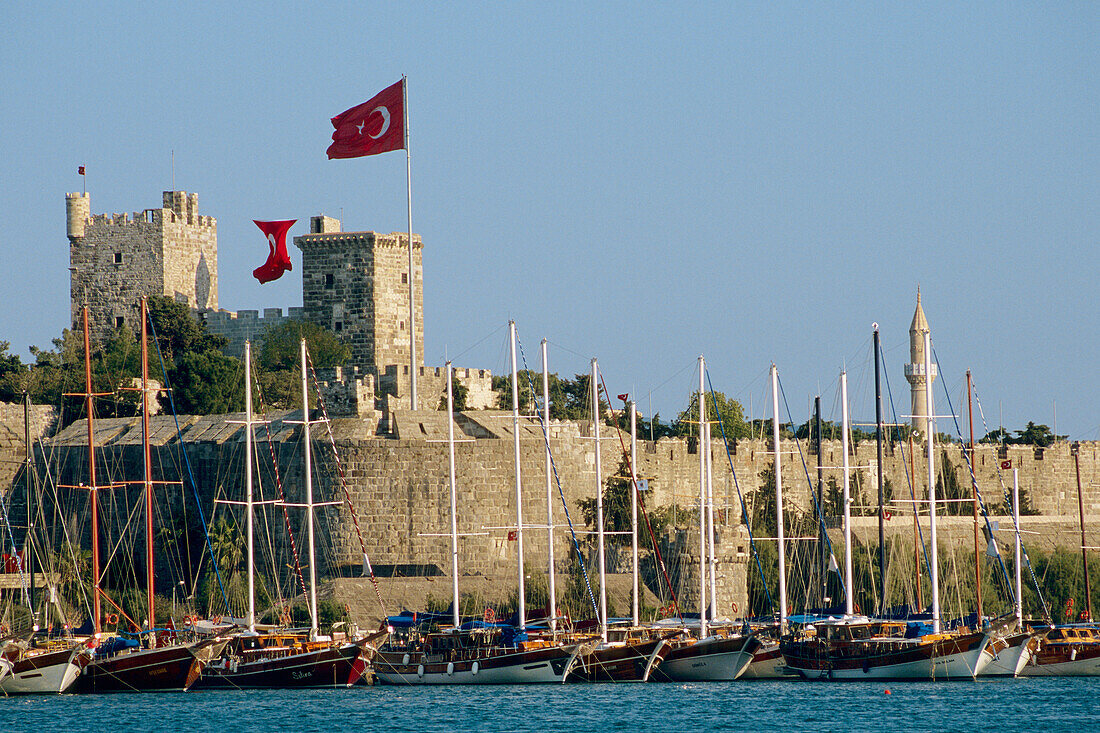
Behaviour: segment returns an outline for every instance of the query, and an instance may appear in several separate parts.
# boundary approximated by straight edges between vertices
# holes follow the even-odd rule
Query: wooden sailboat
[[[362,639],[352,640],[320,634],[317,602],[314,513],[314,507],[335,504],[340,502],[314,503],[312,485],[312,456],[311,425],[319,421],[310,419],[306,342],[303,338],[300,343],[302,392],[302,440],[304,447],[305,503],[286,505],[302,508],[307,512],[310,629],[308,634],[285,632],[258,632],[255,620],[252,515],[253,510],[251,461],[252,441],[251,344],[245,345],[246,399],[245,439],[246,443],[246,509],[248,513],[249,591],[249,608],[246,631],[232,636],[220,658],[205,669],[194,689],[349,687],[365,679],[369,663],[378,643],[387,634],[382,630]]]
[[[1093,623],[1089,569],[1085,533],[1083,499],[1081,488],[1079,461],[1079,444],[1075,443],[1070,446],[1075,465],[1079,509],[1083,575],[1085,588],[1085,607],[1080,616],[1081,623],[1044,629],[1036,635],[1031,660],[1018,672],[1023,676],[1100,676],[1100,627]],[[1014,469],[1014,493],[1018,493],[1015,477],[1016,469]]]
[[[787,630],[786,552],[780,447],[779,405],[778,400],[778,373],[774,362],[770,368],[772,402],[773,454],[775,481],[777,521],[779,615],[777,624],[760,629],[758,636],[761,646],[754,651],[753,659],[742,675],[742,679],[773,679],[790,678],[796,675],[789,671],[778,641]]]
[[[83,644],[68,644],[58,650],[29,648],[25,643],[9,643],[0,653],[0,692],[7,695],[62,693],[67,691],[72,687],[91,658],[91,651]]]
[[[384,684],[508,684],[561,683],[568,676],[584,646],[578,643],[562,645],[556,639],[530,635],[527,630],[524,585],[522,500],[520,474],[518,390],[515,324],[510,322],[514,449],[515,455],[515,496],[517,516],[518,588],[518,623],[516,627],[489,619],[462,624],[459,607],[457,552],[457,503],[454,448],[454,418],[451,362],[447,362],[448,434],[452,553],[452,627],[439,632],[421,633],[415,626],[393,635],[375,656],[373,662],[375,681]]]
[[[780,645],[788,666],[806,679],[974,679],[993,659],[987,648],[992,635],[979,631],[945,632],[941,626],[937,559],[935,470],[934,465],[934,429],[930,378],[925,383],[928,482],[931,536],[932,629],[930,634],[919,634],[919,628],[901,622],[876,620],[851,615],[806,626],[800,633],[784,638]],[[931,351],[929,334],[925,330],[925,374],[931,374]],[[848,430],[845,391],[845,435]],[[849,599],[847,603],[848,614],[852,610]]]
[[[103,639],[101,635],[100,596],[106,597],[101,589],[98,559],[98,526],[95,500],[97,492],[95,470],[91,372],[87,312],[84,308],[84,331],[89,460],[89,475],[92,492],[92,503],[94,625],[96,644],[95,658],[84,667],[75,690],[79,692],[90,692],[186,690],[197,680],[202,669],[224,646],[226,642],[213,639],[189,643],[175,643],[161,644],[162,635],[155,633],[155,615],[153,569],[153,488],[149,435],[149,398],[146,299],[141,299],[142,398],[142,433],[146,530],[146,576],[148,628],[140,634],[141,642],[137,643],[118,638]]]
[[[697,635],[693,637],[687,635],[670,641],[671,650],[653,673],[653,680],[684,681],[733,681],[744,673],[754,659],[754,653],[763,646],[753,634],[743,635],[729,625],[718,627],[714,625],[717,606],[716,597],[717,591],[714,543],[713,503],[710,427],[707,418],[705,380],[705,359],[701,355],[699,359],[700,493],[700,583],[699,624]],[[635,431],[634,412],[632,403],[631,423],[632,435],[632,478],[633,474]]]

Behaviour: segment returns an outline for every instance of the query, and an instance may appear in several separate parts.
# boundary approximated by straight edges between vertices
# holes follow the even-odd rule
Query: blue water
[[[698,684],[621,684],[508,687],[363,687],[346,690],[300,691],[215,691],[179,693],[0,698],[0,731],[228,731],[357,731],[406,730],[418,733],[535,730],[545,733],[580,731],[717,731],[1003,731],[1025,730],[1086,732],[1100,729],[1099,678],[1047,678],[948,683],[842,683],[789,681]]]

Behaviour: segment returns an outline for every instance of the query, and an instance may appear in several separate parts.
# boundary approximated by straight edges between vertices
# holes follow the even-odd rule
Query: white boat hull
[[[566,655],[530,654],[501,655],[480,661],[463,660],[456,663],[418,663],[414,658],[405,663],[403,658],[400,663],[386,658],[387,654],[379,653],[372,664],[376,683],[396,685],[517,684],[562,684],[576,660],[579,647]]]
[[[1100,676],[1100,657],[1089,658],[1050,664],[1026,664],[1019,673],[1020,676]]]
[[[70,689],[79,677],[82,667],[77,658],[77,652],[67,659],[50,665],[19,670],[20,664],[15,664],[11,672],[0,681],[0,691],[8,695],[39,694],[55,694],[64,692]]]
[[[664,660],[659,667],[660,673],[674,681],[732,681],[741,676],[753,661],[753,654],[741,650],[727,653],[703,654],[684,659]],[[699,641],[700,645],[707,643]]]
[[[1032,651],[1029,645],[1030,637],[1025,637],[1021,642],[1002,651],[995,655],[986,667],[980,672],[981,676],[1013,677],[1021,675],[1022,671],[1031,659]]]

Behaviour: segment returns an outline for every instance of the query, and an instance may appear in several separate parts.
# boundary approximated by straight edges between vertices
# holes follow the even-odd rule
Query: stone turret
[[[922,305],[920,291],[918,287],[916,308],[910,330],[910,363],[905,365],[905,375],[911,386],[911,424],[914,429],[923,431],[929,410],[926,400],[925,385],[925,334],[931,332]],[[932,362],[930,378],[934,383],[937,374],[936,365]]]

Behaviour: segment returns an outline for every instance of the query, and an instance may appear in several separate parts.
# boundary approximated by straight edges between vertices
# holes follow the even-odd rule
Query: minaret
[[[910,363],[905,365],[905,375],[911,386],[912,407],[911,412],[911,424],[913,429],[923,431],[925,427],[925,417],[929,414],[925,392],[925,360],[924,333],[931,333],[922,307],[920,291],[918,287],[916,308],[910,330]],[[931,363],[931,376],[933,383],[937,375],[936,363]]]

